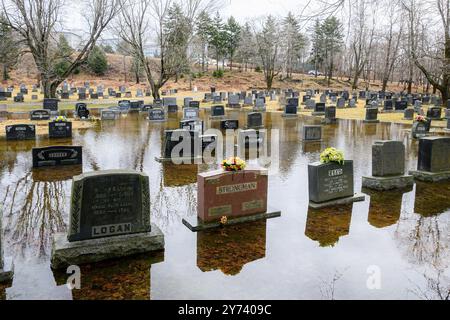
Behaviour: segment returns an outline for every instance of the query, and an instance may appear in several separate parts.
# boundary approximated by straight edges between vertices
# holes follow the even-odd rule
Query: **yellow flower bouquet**
[[[55,122],[67,122],[67,118],[64,116],[59,116],[55,118],[54,121]]]
[[[342,151],[335,148],[326,148],[328,149],[324,150],[320,156],[320,162],[323,164],[333,163],[337,163],[341,165],[343,165],[345,160],[344,159],[344,154]]]
[[[228,159],[223,161],[222,166],[223,169],[228,172],[236,172],[244,170],[246,166],[246,162],[243,160],[237,157],[232,157]]]

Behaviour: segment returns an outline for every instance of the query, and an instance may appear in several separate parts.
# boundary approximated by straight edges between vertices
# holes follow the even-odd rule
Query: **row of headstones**
[[[150,222],[149,184],[147,176],[141,173],[125,171],[109,171],[86,174],[73,179],[69,233],[55,235],[54,246],[52,253],[52,267],[57,268],[64,267],[68,264],[90,263],[105,259],[113,258],[144,251],[162,250],[164,246],[159,229]],[[267,202],[268,192],[268,175],[266,169],[236,172],[209,172],[198,175],[197,190],[197,216],[194,220],[184,219],[183,223],[193,231],[200,231],[208,228],[219,227],[224,217],[231,223],[242,223],[281,215],[281,212],[268,212]],[[308,172],[310,208],[320,208],[365,200],[365,195],[355,193],[354,180],[353,161],[348,160],[341,164],[331,163],[327,164],[313,163],[308,165]],[[405,175],[405,148],[402,142],[383,141],[373,144],[373,177],[363,177],[363,185],[368,188],[387,190],[406,187],[414,183],[414,177]],[[418,173],[446,175],[446,179],[450,178],[450,138],[435,138],[421,139],[419,148]],[[148,241],[149,247],[137,246],[136,239]],[[130,210],[124,210],[120,203],[131,203]],[[126,247],[126,254],[122,252],[117,256],[119,242],[122,249]],[[107,242],[101,240],[108,237]],[[102,255],[95,255],[101,251]]]
[[[425,181],[434,182],[450,179],[450,138],[442,137],[428,137],[420,140],[417,170],[410,171],[406,176],[405,163],[405,145],[399,141],[376,141],[372,148],[372,176],[362,178],[362,187],[370,189],[384,191],[409,187],[414,184],[414,179]],[[324,164],[319,162],[308,165],[309,181],[310,206],[314,208],[347,203],[364,200],[364,196],[355,194],[354,185],[353,161],[347,160],[342,164],[332,163]]]

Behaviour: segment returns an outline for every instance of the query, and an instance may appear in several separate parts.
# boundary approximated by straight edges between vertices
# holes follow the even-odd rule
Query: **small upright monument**
[[[344,156],[342,152],[334,148],[328,148],[320,156],[320,162],[313,163],[308,165],[309,187],[309,208],[318,209],[338,205],[348,204],[365,200],[365,196],[361,194],[355,194],[354,189],[354,183],[353,160],[344,160]]]
[[[53,269],[64,268],[68,266],[99,262],[105,260],[117,258],[154,251],[164,250],[164,237],[159,228],[150,222],[150,201],[148,176],[138,172],[113,170],[84,174],[73,178],[72,189],[70,219],[68,234],[62,233],[54,235],[51,261]]]
[[[245,169],[246,165],[244,161],[238,158],[231,158],[223,162],[223,170],[203,173],[198,175],[198,216],[190,219],[183,219],[183,222],[191,231],[196,232],[228,225],[232,225],[277,217],[281,215],[281,211],[271,210],[268,207],[268,169]]]
[[[376,141],[372,147],[372,177],[363,177],[362,182],[363,187],[380,191],[406,188],[412,186],[414,183],[414,178],[409,175],[405,175],[405,147],[403,143],[399,141]]]
[[[450,179],[450,137],[427,137],[419,140],[419,146],[418,167],[416,171],[412,171],[410,172],[417,180],[429,182],[435,182]]]

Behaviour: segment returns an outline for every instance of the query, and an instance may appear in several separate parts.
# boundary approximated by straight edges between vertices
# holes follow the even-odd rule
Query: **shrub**
[[[224,71],[220,69],[213,72],[213,77],[216,78],[223,78],[224,74]]]

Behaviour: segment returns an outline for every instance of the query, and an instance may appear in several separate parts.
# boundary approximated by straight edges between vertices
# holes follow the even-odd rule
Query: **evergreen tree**
[[[0,64],[2,67],[2,80],[8,80],[9,76],[9,71],[17,62],[19,54],[19,47],[12,30],[7,24],[3,23],[5,19],[4,15],[0,15]]]
[[[341,22],[335,17],[328,17],[321,26],[323,38],[323,49],[325,62],[327,67],[327,71],[328,85],[330,85],[330,82],[333,76],[334,65],[334,61],[336,54],[340,52],[342,48],[343,44],[343,28]]]
[[[314,66],[315,73],[315,77],[317,77],[317,74],[319,70],[319,68],[321,68],[324,61],[324,54],[323,49],[324,41],[323,37],[322,26],[319,20],[316,20],[315,24],[312,31],[311,42],[312,46],[311,57],[311,62]]]
[[[256,48],[255,39],[249,23],[247,21],[241,30],[240,42],[239,42],[237,54],[241,62],[245,67],[245,71],[247,71],[248,64],[253,61],[256,54]]]
[[[53,70],[56,75],[60,77],[65,74],[70,67],[72,63],[72,59],[71,57],[74,51],[69,44],[65,36],[64,35],[60,35],[54,55],[54,59]]]
[[[207,69],[207,64],[206,62],[208,54],[209,31],[211,27],[212,21],[208,13],[204,11],[198,16],[196,26],[197,24],[196,30],[196,34],[200,42],[201,50],[202,72],[205,72]]]
[[[218,12],[217,12],[208,30],[208,42],[210,46],[214,49],[216,60],[216,65],[218,71],[219,69],[219,62],[222,57],[226,54],[226,34],[224,30],[224,26],[221,18]]]
[[[176,83],[181,74],[188,72],[190,68],[187,53],[188,42],[189,40],[190,25],[179,4],[173,4],[169,11],[166,19],[164,22],[164,32],[166,48],[165,57],[165,62],[169,72],[170,73],[175,76]]]
[[[235,19],[231,16],[228,20],[226,25],[224,27],[225,42],[225,46],[228,56],[230,60],[230,70],[232,70],[233,64],[233,59],[236,53],[241,37],[241,27]]]
[[[302,52],[306,46],[306,39],[300,30],[300,26],[297,20],[293,14],[290,11],[282,23],[283,31],[283,37],[285,60],[285,65],[286,73],[288,77],[292,77],[293,70],[297,64]]]
[[[106,55],[103,50],[99,47],[95,46],[91,52],[87,60],[87,66],[90,71],[96,75],[101,76],[105,74],[108,68],[108,63]]]

